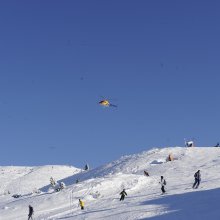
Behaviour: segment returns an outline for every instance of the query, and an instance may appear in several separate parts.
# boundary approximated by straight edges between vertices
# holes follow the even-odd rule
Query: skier
[[[149,173],[145,170],[144,169],[144,174],[147,176],[149,176]]]
[[[81,210],[84,210],[84,203],[80,198],[79,201],[79,205],[81,208]]]
[[[30,205],[29,204],[29,209],[28,220],[32,219],[33,220],[32,216],[34,211],[32,206]]]
[[[174,159],[172,154],[169,154],[166,160],[168,162],[169,161],[173,161]]]
[[[85,171],[88,171],[89,169],[89,165],[87,163],[84,168]]]
[[[61,190],[65,188],[66,186],[64,182],[60,182],[59,186]]]
[[[192,188],[195,188],[193,189],[198,188],[198,186],[199,186],[201,181],[201,177],[200,170],[198,170],[194,175],[195,181]]]
[[[166,181],[162,175],[161,177],[161,181],[159,182],[161,185],[161,189],[163,195],[165,192],[166,192],[164,186],[165,188],[166,182]]]
[[[119,194],[121,195],[120,200],[121,201],[123,201],[125,197],[126,195],[127,197],[127,192],[126,194],[125,189],[123,189],[123,191]]]
[[[56,182],[53,178],[52,176],[50,179],[50,183],[52,187],[53,185],[53,188],[56,184]]]

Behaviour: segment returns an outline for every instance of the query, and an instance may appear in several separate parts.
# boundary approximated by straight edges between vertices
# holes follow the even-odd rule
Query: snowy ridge
[[[117,160],[92,170],[86,172],[72,167],[50,166],[22,168],[16,167],[1,167],[2,173],[4,169],[4,175],[1,174],[0,181],[4,180],[4,186],[0,188],[2,193],[10,187],[15,192],[22,192],[22,197],[16,199],[11,197],[11,195],[0,195],[0,220],[27,219],[28,205],[33,205],[35,212],[35,220],[58,219],[103,219],[116,220],[150,219],[201,219],[220,219],[220,212],[218,206],[220,199],[220,177],[219,173],[220,167],[220,148],[189,148],[175,147],[173,148],[153,149],[139,154],[124,156]],[[49,177],[52,176],[57,180],[64,181],[67,187],[60,192],[48,191]],[[201,171],[202,181],[200,187],[195,190],[191,188],[194,180],[193,175],[199,168]],[[159,180],[162,174],[167,182],[166,188],[167,194],[161,195]],[[128,195],[123,202],[119,202],[119,193],[124,187]],[[85,203],[85,210],[80,210],[78,206],[78,200],[80,197]],[[36,187],[44,192],[38,194],[30,194]],[[175,160],[167,162],[166,159],[171,152]],[[144,176],[143,171],[147,170],[150,175],[149,177]],[[79,183],[75,183],[78,178]],[[11,174],[15,171],[16,175]]]
[[[8,191],[12,194],[16,193],[21,194],[23,194],[33,192],[34,189],[38,189],[46,185],[48,185],[48,177],[49,179],[51,175],[52,176],[57,180],[70,176],[76,173],[80,172],[80,169],[74,167],[68,166],[46,165],[48,166],[30,167],[12,167],[14,166],[6,167],[0,167],[0,182],[4,185],[1,185],[0,191],[0,195],[6,193],[4,192]]]

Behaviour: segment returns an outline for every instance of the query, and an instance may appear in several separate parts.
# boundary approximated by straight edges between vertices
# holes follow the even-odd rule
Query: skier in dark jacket
[[[85,171],[88,171],[89,169],[89,165],[87,163],[84,168]]]
[[[120,194],[121,196],[120,201],[123,201],[125,197],[126,195],[127,197],[127,192],[126,194],[125,189],[123,189],[123,190]]]
[[[194,175],[195,181],[193,185],[194,190],[195,188],[199,188],[197,187],[199,186],[201,181],[201,177],[200,170],[198,170]]]
[[[161,189],[163,195],[165,192],[166,192],[164,186],[165,188],[166,182],[163,176],[161,176],[161,181],[159,182],[161,185]]]
[[[144,172],[145,176],[149,176],[149,174],[145,169]]]
[[[32,219],[33,220],[32,216],[34,211],[32,206],[30,205],[29,204],[29,209],[28,220]]]

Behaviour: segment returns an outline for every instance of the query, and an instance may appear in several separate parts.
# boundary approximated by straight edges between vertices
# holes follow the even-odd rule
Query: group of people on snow
[[[166,191],[165,190],[166,181],[162,175],[161,178],[161,179],[159,183],[161,184],[161,189],[163,195]],[[124,197],[127,196],[127,193],[124,188],[120,193],[120,197],[121,195],[120,200],[121,201],[122,201],[126,198]],[[146,172],[148,171],[144,171],[145,175],[148,176],[150,175]]]
[[[201,180],[201,174],[199,169],[194,175],[195,180],[193,185],[192,187],[193,189],[197,189],[199,187]],[[165,178],[162,175],[159,183],[161,184],[161,188],[162,194],[166,193],[165,187],[167,183],[166,182]],[[120,193],[121,197],[120,196],[120,201],[123,201],[125,197],[126,195],[127,197],[127,194],[124,188],[123,191]],[[146,176],[150,176],[149,175],[147,171],[144,171],[144,173]]]
[[[59,191],[65,188],[66,186],[64,182],[57,183],[53,177],[50,178],[50,182],[51,186],[55,189],[54,190],[58,192]]]
[[[192,187],[193,189],[197,189],[199,187],[201,180],[201,174],[199,169],[194,175],[195,180]],[[164,176],[161,176],[160,181],[162,194],[166,193],[165,187],[166,185],[167,184],[165,179]],[[120,201],[123,201],[127,195],[127,193],[124,188],[120,193]],[[29,209],[28,220],[32,219],[34,211],[32,206],[30,205],[29,204]],[[78,206],[80,206],[81,210],[84,210],[84,200],[83,202],[80,198]],[[51,177],[50,181],[52,186],[56,185],[56,181]],[[147,176],[149,176],[149,173],[146,171],[144,171],[144,174]],[[62,182],[61,183],[65,185],[62,185],[62,188],[66,187],[64,186],[66,185]]]

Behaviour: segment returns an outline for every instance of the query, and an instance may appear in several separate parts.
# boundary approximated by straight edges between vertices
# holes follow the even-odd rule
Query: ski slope
[[[27,219],[28,211],[28,205],[31,204],[34,208],[34,219],[37,220],[63,219],[68,220],[96,219],[119,220],[149,219],[156,220],[165,219],[174,220],[191,219],[195,220],[220,219],[220,212],[219,208],[220,200],[220,176],[219,172],[220,168],[220,148],[208,147],[200,147],[190,148],[174,147],[172,148],[154,149],[134,155],[124,156],[118,160],[89,171],[82,171],[74,167],[58,166],[26,167],[0,167],[1,172],[0,177],[1,186],[0,191],[0,220],[22,220]],[[66,188],[59,192],[54,192],[49,185],[49,179],[52,175],[56,180],[62,181],[66,184]],[[194,174],[199,168],[201,171],[202,180],[199,189],[192,189],[192,185],[194,181]],[[165,177],[167,184],[165,188],[167,193],[162,196],[159,183],[161,174]],[[124,201],[119,201],[119,194],[124,187],[128,195]],[[80,197],[85,203],[85,210],[80,210],[77,203]],[[166,159],[171,152],[176,160],[167,162]],[[19,198],[13,198],[12,193],[17,193],[23,195]],[[150,175],[149,177],[144,176],[143,171],[147,170]],[[39,189],[41,193],[35,193],[33,189]],[[9,190],[11,194],[5,193]],[[75,183],[78,178],[79,183]]]

